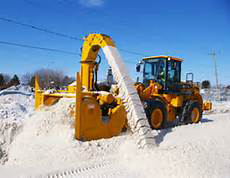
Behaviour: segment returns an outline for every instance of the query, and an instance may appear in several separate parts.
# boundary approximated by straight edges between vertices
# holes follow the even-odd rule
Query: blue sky
[[[166,0],[162,1],[148,0],[136,1],[126,0],[0,0],[0,17],[10,18],[18,21],[39,26],[52,30],[75,36],[80,38],[90,33],[102,33],[110,35],[116,43],[117,47],[140,53],[147,55],[170,55],[180,57],[184,59],[182,74],[184,76],[186,72],[193,72],[195,76],[195,80],[201,81],[206,79],[210,80],[214,84],[215,79],[214,72],[214,64],[209,53],[215,50],[217,54],[217,65],[220,80],[222,84],[230,84],[230,64],[229,60],[230,52],[230,3],[226,0]],[[42,51],[2,45],[0,43],[0,72],[21,75],[27,72],[32,72],[40,68],[45,67],[63,70],[66,74],[74,76],[75,72],[80,69],[80,57],[66,54]],[[28,28],[0,21],[0,40],[50,48],[55,48],[63,50],[80,52],[81,42],[63,38]],[[132,77],[135,78],[135,64],[142,56],[133,55],[120,51],[123,58],[124,59]],[[104,59],[100,73],[102,79],[105,75],[106,61]]]

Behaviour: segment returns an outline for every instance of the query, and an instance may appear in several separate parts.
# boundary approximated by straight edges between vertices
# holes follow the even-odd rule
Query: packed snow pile
[[[33,94],[28,86],[18,85],[20,86],[13,86],[7,89],[0,91],[0,122],[3,121],[10,121],[8,120],[14,121],[23,119],[25,115],[33,110],[34,103],[34,99]]]
[[[34,99],[32,95],[30,96],[19,94],[7,94],[9,95],[4,95],[0,97],[0,121],[7,120],[20,120],[24,118],[25,114],[26,114],[33,110],[34,103]]]
[[[0,91],[0,164],[3,164],[6,160],[7,162],[7,154],[9,146],[12,141],[14,136],[21,126],[22,125],[22,121],[26,116],[29,113],[33,110],[34,102],[33,93],[31,93],[29,87],[23,86],[18,86],[16,87],[12,87],[5,90]]]
[[[114,148],[119,146],[121,138],[116,137],[112,139],[87,142],[81,142],[74,139],[74,123],[73,119],[69,117],[68,110],[69,105],[76,100],[73,99],[63,98],[55,105],[51,107],[43,108],[39,111],[32,113],[24,122],[22,130],[18,135],[13,142],[9,151],[9,160],[7,163],[8,166],[16,165],[22,167],[27,167],[32,165],[40,167],[43,166],[51,168],[59,165],[68,164],[75,164],[85,161],[98,157],[101,159],[106,155],[112,154],[115,151]]]

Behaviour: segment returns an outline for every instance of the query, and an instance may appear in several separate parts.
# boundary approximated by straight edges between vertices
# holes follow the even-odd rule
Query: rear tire
[[[200,121],[202,117],[202,113],[203,113],[200,103],[197,101],[189,101],[185,106],[183,110],[183,122],[186,123],[196,123],[200,122]]]
[[[158,100],[146,100],[144,106],[145,104],[145,109],[146,115],[148,119],[150,125],[152,129],[159,129],[167,127],[167,110],[165,105],[162,101]]]

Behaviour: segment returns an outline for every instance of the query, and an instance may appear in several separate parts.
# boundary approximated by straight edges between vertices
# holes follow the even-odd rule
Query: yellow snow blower
[[[109,36],[101,34],[90,34],[85,39],[82,50],[81,71],[76,77],[76,83],[70,85],[67,90],[57,91],[51,93],[40,89],[39,84],[39,78],[36,76],[35,85],[35,108],[37,109],[41,106],[49,106],[55,104],[61,98],[76,98],[75,109],[71,112],[75,119],[75,138],[79,140],[92,140],[112,137],[120,134],[123,128],[128,124],[132,132],[137,132],[146,138],[151,138],[146,134],[151,132],[151,128],[157,129],[166,127],[167,123],[178,119],[184,123],[197,123],[201,119],[203,110],[211,109],[211,102],[204,103],[198,87],[194,85],[192,80],[187,79],[187,82],[181,82],[181,64],[182,60],[178,58],[167,56],[160,56],[143,58],[137,66],[137,72],[141,72],[143,78],[143,82],[137,82],[134,87],[132,82],[127,73],[124,65],[112,40]],[[96,60],[100,49],[104,51],[111,67],[119,89],[119,91],[115,94],[109,91],[103,91],[106,87],[97,84],[97,73],[99,64]]]
[[[50,106],[54,104],[61,98],[76,98],[75,113],[71,115],[75,116],[75,138],[79,140],[92,140],[102,138],[108,138],[120,134],[125,124],[126,118],[126,112],[124,107],[120,98],[116,97],[111,93],[107,91],[100,91],[96,81],[94,73],[97,73],[98,68],[98,64],[96,60],[99,50],[105,46],[115,46],[111,38],[105,35],[97,34],[93,34],[88,36],[85,40],[82,51],[81,70],[81,74],[77,73],[76,79],[76,83],[69,86],[67,90],[56,91],[51,93],[44,91],[40,90],[38,77],[36,77],[35,82],[35,110],[41,106]]]

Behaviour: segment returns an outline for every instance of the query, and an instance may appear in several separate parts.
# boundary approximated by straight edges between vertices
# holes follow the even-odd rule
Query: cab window
[[[169,60],[168,63],[168,81],[171,82],[180,82],[180,68],[181,62],[173,60]]]

